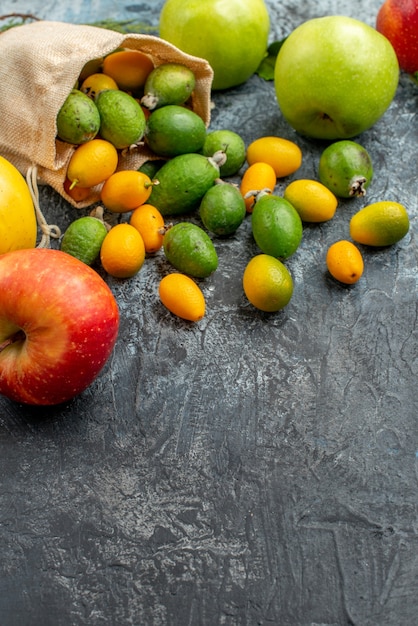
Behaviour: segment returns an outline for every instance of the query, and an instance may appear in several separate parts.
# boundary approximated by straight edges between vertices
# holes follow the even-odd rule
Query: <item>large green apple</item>
[[[264,0],[167,0],[164,5],[160,14],[159,27],[160,36],[186,53],[206,59],[214,70],[214,77],[212,85],[213,90],[225,89],[244,83],[255,72],[266,53],[270,23],[269,16]]]
[[[296,28],[285,41],[278,54],[275,69],[275,86],[278,103],[284,117],[297,132],[310,137],[330,140],[350,138],[368,129],[382,116],[393,100],[399,82],[399,66],[395,52],[389,41],[372,27],[358,20],[342,16],[327,16],[306,21]]]

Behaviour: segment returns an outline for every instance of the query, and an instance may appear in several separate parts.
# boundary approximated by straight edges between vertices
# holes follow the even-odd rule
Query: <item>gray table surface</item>
[[[402,74],[397,94],[387,113],[375,126],[356,139],[370,151],[376,174],[367,201],[394,199],[408,206],[412,230],[401,242],[388,249],[365,250],[365,275],[355,287],[344,287],[327,276],[324,259],[328,244],[347,235],[348,218],[365,203],[361,198],[341,203],[336,218],[323,225],[305,226],[302,245],[287,264],[295,280],[294,298],[285,310],[271,316],[257,311],[244,299],[240,280],[247,261],[257,252],[247,219],[235,236],[218,242],[219,270],[202,284],[209,309],[203,321],[194,326],[172,317],[157,301],[157,283],[167,266],[162,254],[147,260],[139,275],[127,281],[108,280],[121,308],[121,329],[115,351],[100,377],[81,396],[60,407],[39,410],[0,399],[0,622],[1,626],[134,625],[246,625],[305,626],[309,625],[410,626],[417,623],[418,546],[417,245],[417,88],[409,77]],[[245,85],[214,95],[211,129],[226,128],[239,132],[247,144],[260,135],[275,134],[297,141],[304,152],[303,166],[297,173],[277,185],[279,195],[291,178],[316,177],[321,144],[295,135],[278,112],[273,84],[254,76]],[[89,23],[107,18],[139,20],[156,28],[162,0],[129,4],[108,0],[61,2],[32,0],[2,0],[1,13],[33,13],[40,18]],[[373,25],[380,2],[322,0],[316,3],[268,0],[272,40],[281,39],[305,19],[326,14],[346,14]],[[41,203],[46,215],[64,227],[79,213],[49,188],[41,187]]]

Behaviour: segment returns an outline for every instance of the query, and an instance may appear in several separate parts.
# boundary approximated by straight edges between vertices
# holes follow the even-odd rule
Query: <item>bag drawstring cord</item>
[[[50,238],[58,239],[61,235],[61,229],[56,225],[50,225],[47,223],[40,207],[39,196],[39,192],[37,182],[37,168],[35,165],[29,167],[26,174],[26,181],[33,201],[38,224],[42,233],[41,242],[35,247],[40,248],[50,248]]]

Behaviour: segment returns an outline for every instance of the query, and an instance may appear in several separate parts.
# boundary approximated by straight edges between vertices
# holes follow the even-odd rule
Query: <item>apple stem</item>
[[[18,341],[20,341],[24,340],[26,336],[23,330],[18,330],[10,337],[5,340],[1,343],[0,344],[0,352],[1,352],[10,345]]]

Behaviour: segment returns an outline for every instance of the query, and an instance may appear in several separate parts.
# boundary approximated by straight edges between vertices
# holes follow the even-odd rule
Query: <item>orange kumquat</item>
[[[151,193],[153,184],[148,175],[136,170],[124,170],[113,173],[105,182],[101,191],[101,200],[106,209],[112,212],[121,213],[132,211],[147,201]]]
[[[242,177],[240,187],[240,192],[244,199],[247,213],[251,213],[255,204],[257,195],[260,191],[264,191],[268,193],[272,193],[275,187],[277,181],[274,169],[270,164],[263,162],[255,162],[246,169]]]

